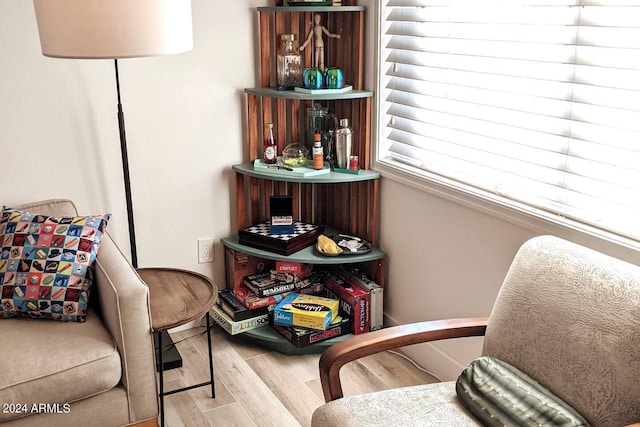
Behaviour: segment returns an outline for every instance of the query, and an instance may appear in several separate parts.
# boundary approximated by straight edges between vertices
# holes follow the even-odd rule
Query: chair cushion
[[[3,373],[0,377],[0,402],[7,402],[25,404],[29,410],[33,404],[48,403],[64,403],[76,401],[111,389],[119,383],[121,376],[121,360],[115,344],[97,314],[92,313],[85,323],[69,322],[56,322],[18,318],[11,318],[0,321],[0,335],[3,347],[2,358]],[[22,415],[0,413],[0,422]]]
[[[110,216],[73,216],[57,218],[45,215],[29,213],[4,207],[0,221],[0,282],[1,290],[0,319],[18,316],[82,322],[85,320],[93,277],[92,265],[95,260],[103,234]]]
[[[481,425],[461,406],[456,395],[455,382],[443,382],[388,390],[360,395],[346,397],[332,401],[316,409],[312,417],[312,427],[333,427],[400,426],[407,427],[416,426],[431,427],[453,426],[460,427],[477,426]]]
[[[529,426],[550,425],[558,427],[589,427],[588,423],[580,414],[550,391],[521,371],[507,363],[494,358],[485,356],[474,360],[460,375],[456,383],[456,391],[461,402],[484,426],[502,426],[506,425]]]

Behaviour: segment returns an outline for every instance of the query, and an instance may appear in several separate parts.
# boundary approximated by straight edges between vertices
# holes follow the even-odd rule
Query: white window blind
[[[640,0],[487,0],[383,0],[382,13],[381,73],[382,85],[381,119],[386,125],[379,147],[380,161],[401,162],[498,196],[565,218],[594,226],[640,241]]]

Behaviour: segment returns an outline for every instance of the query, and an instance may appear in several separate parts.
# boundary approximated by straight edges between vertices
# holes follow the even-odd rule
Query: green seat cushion
[[[456,383],[456,393],[463,406],[468,410],[485,426],[561,426],[565,427],[574,426],[589,426],[588,422],[570,406],[556,395],[523,372],[503,361],[490,357],[485,356],[475,360],[461,373]]]

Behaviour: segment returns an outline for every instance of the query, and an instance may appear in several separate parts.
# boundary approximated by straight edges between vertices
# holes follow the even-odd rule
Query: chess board
[[[323,231],[323,226],[309,223],[294,221],[294,234],[271,234],[269,220],[261,223],[248,227],[239,232],[239,243],[248,246],[273,252],[278,254],[287,256],[309,246],[315,244],[317,238]]]

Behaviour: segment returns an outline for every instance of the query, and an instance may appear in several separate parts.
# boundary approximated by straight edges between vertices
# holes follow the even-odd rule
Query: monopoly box
[[[322,331],[291,326],[273,325],[274,329],[293,345],[298,348],[302,348],[323,341],[351,333],[351,322],[349,318],[338,315],[326,330]]]
[[[337,315],[339,307],[339,301],[335,299],[296,293],[290,293],[281,301],[276,306],[273,313],[273,320],[275,325],[292,326],[296,326],[319,330],[326,330],[333,321]]]

